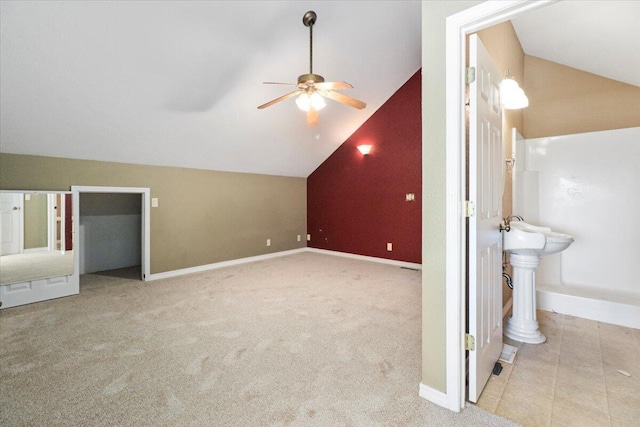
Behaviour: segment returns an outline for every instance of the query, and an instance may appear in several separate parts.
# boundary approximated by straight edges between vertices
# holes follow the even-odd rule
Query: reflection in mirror
[[[0,191],[0,285],[32,281],[47,278],[65,276],[73,274],[73,237],[72,196],[69,192]]]

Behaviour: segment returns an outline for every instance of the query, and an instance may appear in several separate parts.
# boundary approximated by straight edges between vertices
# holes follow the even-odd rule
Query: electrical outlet
[[[271,246],[271,239],[267,239],[266,244],[266,246]]]
[[[311,235],[309,234],[307,234],[307,241],[311,241]]]
[[[392,251],[392,243],[387,243],[387,251]]]
[[[300,242],[301,240],[301,235],[297,235],[297,241]]]

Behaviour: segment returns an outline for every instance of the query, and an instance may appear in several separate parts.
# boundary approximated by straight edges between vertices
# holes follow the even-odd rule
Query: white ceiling
[[[0,148],[1,152],[306,177],[319,165],[421,67],[421,1],[88,1],[0,1]],[[640,86],[640,1],[582,1],[564,0],[512,20],[526,53]],[[307,127],[305,117],[292,98],[261,111],[255,107],[289,91],[287,86],[262,85],[263,81],[295,82],[298,75],[308,73],[308,28],[301,23],[303,14],[314,9],[319,17],[314,29],[314,71],[330,81],[345,80],[356,88],[345,93],[369,104],[361,111],[331,101],[320,113],[320,125]]]
[[[0,150],[4,152],[146,164],[307,177],[317,167],[421,67],[421,3],[417,1],[135,1],[127,2],[1,1],[0,6],[1,65],[0,82],[1,97]],[[343,80],[356,87],[344,93],[368,103],[365,110],[357,110],[332,101],[320,114],[320,125],[307,127],[305,114],[295,106],[294,98],[260,111],[256,107],[291,90],[288,86],[262,85],[263,80],[296,83],[298,75],[309,73],[309,29],[302,24],[302,15],[312,9],[319,15],[314,30],[314,71],[329,81]]]
[[[640,86],[640,1],[635,0],[619,1],[582,1],[571,0],[554,3],[511,20],[525,53],[534,56],[633,85]]]

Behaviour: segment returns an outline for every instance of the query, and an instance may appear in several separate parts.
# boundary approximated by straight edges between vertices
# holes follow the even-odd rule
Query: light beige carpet
[[[155,282],[145,282],[95,275],[82,275],[80,295],[0,311],[0,426],[98,426],[102,425],[165,426],[510,426],[514,424],[471,405],[458,415],[417,397],[420,379],[421,273],[392,266],[309,252]]]
[[[57,251],[41,251],[10,255],[4,255],[0,257],[0,284],[18,283],[46,278],[63,276],[73,274],[73,251],[66,251],[64,255]]]

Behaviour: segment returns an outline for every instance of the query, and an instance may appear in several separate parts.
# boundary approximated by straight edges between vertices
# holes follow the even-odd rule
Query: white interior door
[[[0,228],[1,244],[0,255],[7,255],[20,253],[22,249],[22,224],[23,206],[22,193],[0,193]]]
[[[499,89],[501,74],[477,36],[473,34],[470,38],[470,66],[475,68],[475,81],[470,84],[469,155],[469,199],[475,206],[475,214],[469,217],[469,334],[475,338],[475,349],[469,352],[469,376],[468,399],[476,403],[502,351],[502,240],[499,228],[502,219],[503,159],[501,103]]]

